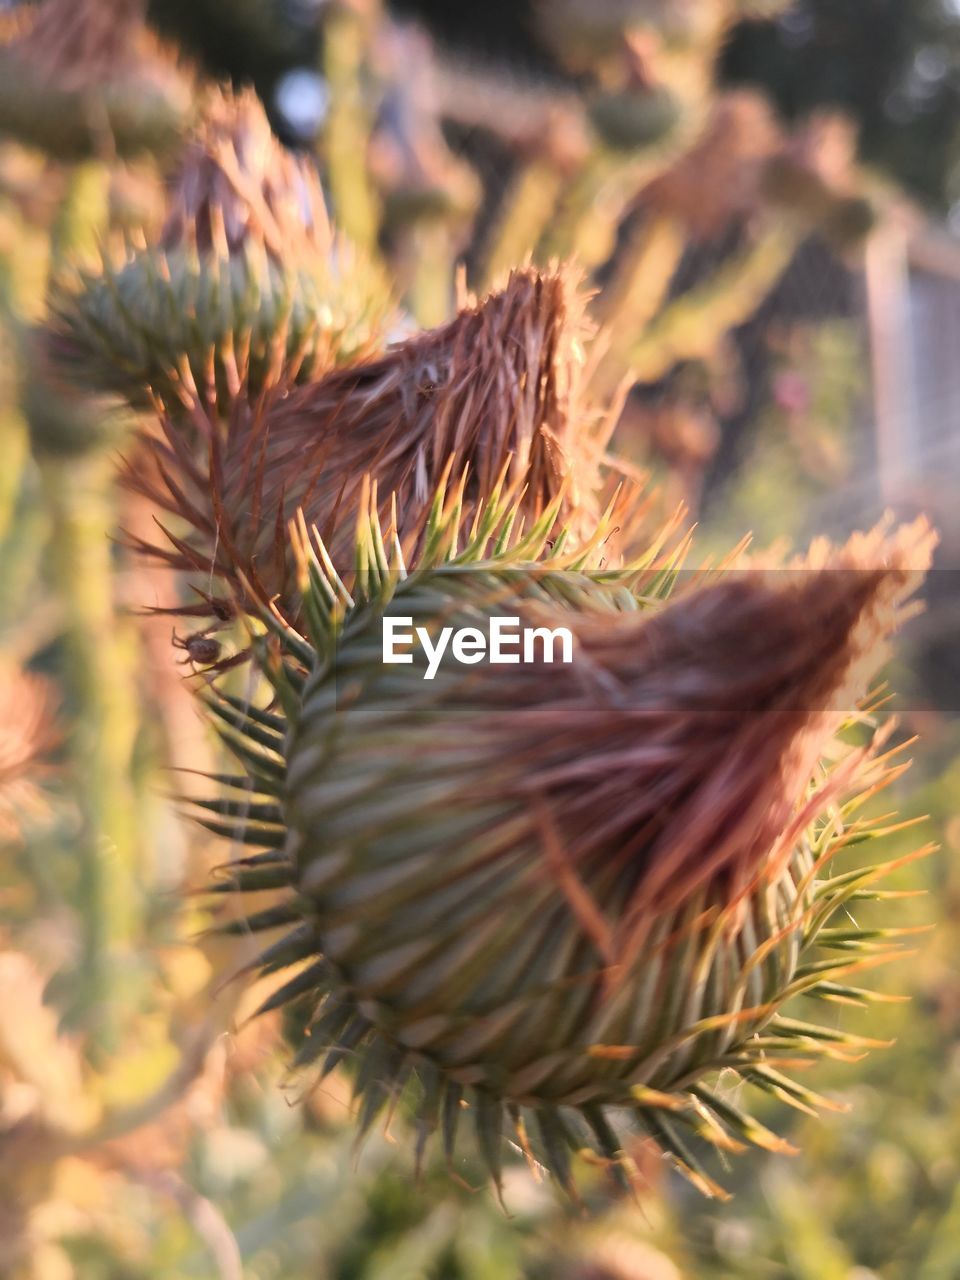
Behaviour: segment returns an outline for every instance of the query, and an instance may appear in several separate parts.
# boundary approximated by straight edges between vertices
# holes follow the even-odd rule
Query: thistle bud
[[[379,359],[354,364],[315,383],[254,405],[239,401],[223,434],[210,423],[211,468],[193,466],[183,457],[177,422],[168,422],[165,438],[152,441],[153,472],[143,463],[127,477],[141,493],[192,523],[193,535],[158,553],[175,567],[221,576],[241,599],[252,585],[258,597],[291,609],[296,576],[286,540],[287,526],[301,508],[308,523],[319,528],[341,573],[352,569],[356,521],[369,481],[376,485],[385,522],[396,508],[395,535],[410,553],[424,534],[438,482],[447,474],[451,490],[462,484],[464,522],[499,485],[523,494],[520,515],[531,523],[556,504],[567,517],[592,515],[611,419],[583,404],[582,375],[591,330],[584,313],[584,297],[570,271],[514,271],[503,289],[465,307],[451,323],[395,345]]]
[[[805,1107],[815,1098],[780,1069],[848,1042],[844,1034],[800,1020],[782,1007],[794,995],[824,996],[850,968],[850,939],[861,963],[876,934],[829,926],[836,911],[876,873],[836,874],[832,863],[846,841],[847,796],[889,780],[889,763],[869,747],[844,752],[837,741],[931,552],[932,538],[922,522],[893,538],[866,535],[799,572],[755,573],[694,585],[665,601],[670,572],[652,562],[596,578],[556,561],[524,565],[522,549],[482,559],[492,528],[453,565],[427,565],[405,576],[374,553],[361,590],[350,596],[304,551],[305,615],[318,657],[295,641],[296,670],[280,676],[274,647],[262,650],[290,720],[224,706],[260,800],[221,805],[221,814],[248,813],[231,830],[268,848],[233,871],[239,890],[290,886],[287,902],[246,918],[236,928],[292,927],[260,957],[266,972],[306,962],[269,1003],[304,997],[312,1018],[296,1060],[328,1071],[347,1056],[356,1061],[361,1131],[387,1103],[408,1096],[423,1141],[437,1129],[452,1155],[461,1119],[472,1123],[480,1151],[499,1184],[504,1132],[572,1189],[571,1156],[586,1149],[623,1168],[630,1132],[648,1135],[706,1192],[717,1190],[696,1154],[698,1138],[730,1150],[742,1141],[780,1151],[785,1146],[716,1084],[717,1068]],[[385,663],[384,635],[402,628],[436,656],[444,629],[491,635],[494,617],[507,614],[542,638],[566,628],[572,637],[570,661],[469,662],[448,645],[441,660]]]
[[[588,109],[591,122],[607,146],[627,151],[652,145],[669,135],[683,119],[683,109],[679,101],[665,86],[652,89],[625,88],[617,90],[598,90],[589,96]]]
[[[260,102],[251,91],[235,97],[224,92],[213,96],[200,129],[183,154],[170,184],[167,216],[158,246],[130,249],[119,263],[106,259],[97,272],[83,272],[75,288],[60,287],[53,300],[52,350],[77,378],[141,404],[153,397],[176,411],[197,402],[224,415],[237,395],[255,396],[267,386],[311,378],[376,349],[389,306],[387,290],[377,270],[332,234],[318,178],[307,160],[291,155],[274,138]]]
[[[190,114],[190,95],[183,77],[144,27],[141,0],[45,0],[36,6],[22,4],[5,21],[7,40],[0,52],[0,130],[63,160],[78,160],[114,152],[124,156],[143,152],[160,153],[175,144]]]

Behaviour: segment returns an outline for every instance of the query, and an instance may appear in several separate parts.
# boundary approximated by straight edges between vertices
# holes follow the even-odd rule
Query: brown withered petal
[[[503,289],[467,306],[447,325],[399,343],[379,359],[354,364],[315,383],[256,402],[239,402],[226,428],[197,418],[210,446],[210,468],[192,460],[177,423],[168,423],[163,437],[150,439],[149,458],[128,470],[128,482],[191,526],[191,533],[175,545],[153,549],[175,567],[221,577],[236,591],[242,578],[255,586],[260,597],[287,602],[294,581],[287,541],[287,525],[300,508],[324,536],[337,566],[351,569],[358,511],[366,481],[375,480],[386,518],[395,498],[401,539],[409,549],[421,534],[440,477],[452,461],[451,486],[466,471],[465,520],[502,478],[525,489],[521,515],[534,520],[562,493],[567,512],[592,517],[611,420],[583,404],[581,375],[591,332],[577,278],[567,269],[540,272],[531,268],[512,272]]]
[[[850,718],[888,656],[888,642],[930,562],[936,539],[924,519],[888,537],[883,526],[852,538],[843,548],[818,549],[790,570],[736,574],[681,594],[663,612],[624,623],[585,614],[573,623],[579,653],[573,668],[530,668],[525,680],[491,667],[482,689],[483,714],[470,729],[478,744],[488,740],[491,761],[501,758],[508,745],[517,766],[513,788],[518,796],[543,796],[571,866],[582,869],[611,850],[629,871],[634,889],[620,916],[613,950],[622,954],[628,935],[648,926],[665,910],[678,910],[702,888],[713,886],[721,900],[731,905],[754,887],[759,876],[775,879],[803,829],[830,798],[823,787],[807,802],[805,794],[818,762],[842,723]],[[837,790],[849,779],[849,768],[835,768],[827,787]]]
[[[22,837],[25,821],[45,815],[48,808],[40,786],[50,775],[52,768],[48,758],[59,738],[53,720],[54,698],[50,684],[41,677],[24,672],[13,666],[0,663],[0,843],[13,843]]]

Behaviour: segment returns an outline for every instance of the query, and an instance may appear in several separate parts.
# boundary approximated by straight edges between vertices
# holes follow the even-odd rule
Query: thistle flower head
[[[0,664],[0,802],[0,845],[18,842],[22,837],[26,823],[45,814],[47,808],[40,785],[52,772],[48,757],[58,739],[53,722],[53,699],[49,685],[40,677],[26,673],[11,664]]]
[[[426,557],[409,574],[374,521],[359,550],[362,569],[348,593],[321,548],[299,543],[307,638],[277,623],[259,652],[281,698],[284,718],[211,696],[249,770],[246,800],[210,804],[226,820],[213,826],[265,849],[232,869],[229,884],[243,891],[288,887],[288,899],[229,928],[290,928],[260,956],[265,972],[304,964],[269,1003],[303,997],[312,1020],[296,1061],[327,1069],[356,1058],[361,1131],[402,1094],[410,1100],[422,1144],[437,1129],[452,1155],[461,1118],[470,1120],[482,1155],[499,1183],[504,1132],[572,1189],[571,1154],[586,1148],[622,1169],[630,1131],[650,1136],[706,1192],[717,1190],[696,1153],[698,1139],[729,1149],[744,1141],[779,1150],[785,1145],[716,1087],[719,1067],[805,1108],[818,1100],[779,1069],[849,1043],[843,1034],[795,1019],[782,1006],[799,994],[825,997],[851,965],[845,930],[829,927],[836,910],[880,872],[834,874],[833,861],[850,835],[851,792],[884,785],[893,774],[878,729],[867,747],[844,748],[838,738],[856,706],[929,556],[933,540],[923,523],[892,537],[871,534],[798,573],[697,581],[669,599],[677,560],[656,553],[622,570],[593,573],[603,539],[581,553],[549,551],[550,518],[517,540],[511,513],[493,504],[459,537],[460,511],[433,518]],[[569,665],[443,664],[425,681],[423,662],[383,665],[384,618],[402,618],[436,639],[443,626],[483,628],[504,613],[549,631],[563,624],[574,637]],[[872,938],[853,927],[858,963],[870,955]]]
[[[183,77],[144,27],[142,0],[43,0],[38,6],[21,5],[5,19],[7,42],[0,52],[0,130],[68,161],[113,152],[124,154],[165,151],[176,141],[189,115],[189,93]]]
[[[356,520],[368,482],[375,482],[384,521],[396,507],[396,534],[410,554],[423,534],[438,482],[446,474],[453,489],[461,478],[467,516],[501,484],[522,493],[521,514],[533,522],[557,501],[582,533],[593,514],[611,418],[584,404],[582,377],[591,333],[577,279],[567,270],[537,271],[531,268],[513,272],[502,289],[479,301],[469,302],[451,323],[395,345],[379,359],[355,363],[308,386],[258,402],[240,401],[222,431],[213,422],[201,427],[210,443],[210,466],[198,465],[183,452],[178,422],[168,422],[164,437],[150,441],[154,470],[142,462],[129,478],[157,504],[190,521],[193,535],[157,552],[175,567],[222,577],[241,598],[249,587],[287,609],[295,591],[295,574],[285,531],[300,508],[309,524],[318,526],[340,571],[352,568]]]
[[[318,177],[308,162],[287,152],[274,138],[260,102],[252,92],[233,95],[224,91],[211,94],[201,125],[186,148],[169,183],[168,212],[159,245],[128,247],[117,261],[108,255],[95,272],[83,271],[73,285],[59,285],[52,301],[51,349],[74,376],[101,389],[122,394],[136,404],[159,400],[173,413],[196,403],[225,415],[236,397],[258,395],[265,387],[308,379],[378,348],[390,308],[388,291],[376,268],[331,232]]]

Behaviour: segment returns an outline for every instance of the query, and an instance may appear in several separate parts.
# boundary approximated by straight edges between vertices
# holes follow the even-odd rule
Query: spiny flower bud
[[[521,515],[530,522],[559,501],[564,512],[595,513],[601,459],[613,421],[583,404],[582,375],[590,332],[578,283],[569,271],[513,271],[503,289],[466,306],[451,323],[395,345],[379,359],[354,364],[311,385],[255,403],[239,401],[227,426],[205,425],[211,448],[211,468],[193,466],[180,444],[178,423],[168,423],[164,438],[151,441],[154,469],[143,463],[129,473],[130,482],[157,504],[189,520],[194,535],[157,552],[174,567],[221,576],[241,598],[251,586],[259,597],[289,607],[295,574],[286,540],[287,525],[300,509],[327,539],[330,553],[341,572],[352,568],[356,518],[369,480],[378,488],[384,520],[396,506],[396,535],[409,551],[422,536],[440,477],[449,472],[451,488],[463,477],[464,519],[501,484],[523,492]]]
[[[600,137],[612,148],[630,150],[651,145],[666,137],[682,121],[682,107],[676,97],[664,85],[640,91],[631,88],[600,90],[590,94],[588,102],[589,116]]]
[[[142,0],[45,0],[37,6],[23,4],[3,20],[8,40],[0,52],[0,131],[67,161],[115,153],[161,152],[176,142],[190,113],[190,94],[182,76],[161,51],[144,25]]]
[[[45,815],[47,808],[40,785],[52,771],[47,757],[58,741],[52,717],[53,699],[50,687],[41,677],[26,673],[9,663],[0,663],[0,845],[21,840],[26,822]]]
[[[388,291],[378,271],[331,232],[318,177],[307,160],[291,155],[274,138],[260,102],[251,91],[236,96],[221,91],[212,97],[200,128],[182,156],[171,182],[166,220],[158,246],[130,248],[120,262],[105,260],[97,272],[83,272],[73,288],[60,287],[53,298],[52,351],[79,379],[142,404],[152,396],[176,412],[196,402],[225,415],[236,396],[255,396],[267,386],[309,379],[379,348],[381,330],[389,311]]]
[[[313,1016],[297,1064],[356,1062],[361,1132],[387,1104],[409,1097],[423,1143],[437,1129],[452,1157],[461,1118],[471,1120],[481,1154],[499,1185],[504,1132],[572,1191],[571,1156],[584,1149],[622,1169],[629,1132],[647,1134],[707,1193],[717,1190],[695,1152],[697,1138],[730,1150],[744,1141],[779,1151],[786,1147],[716,1084],[718,1068],[806,1108],[819,1100],[780,1069],[861,1042],[783,1011],[793,996],[827,997],[839,978],[871,955],[873,934],[833,915],[883,869],[840,874],[832,864],[851,834],[870,830],[846,803],[851,790],[881,787],[896,772],[878,746],[843,749],[838,740],[929,557],[933,539],[922,522],[892,538],[868,535],[802,571],[744,574],[695,584],[667,600],[676,564],[654,557],[621,572],[590,575],[587,558],[529,562],[542,548],[510,544],[510,514],[493,511],[452,564],[429,560],[408,575],[382,551],[384,539],[373,529],[358,560],[367,566],[349,593],[300,542],[310,644],[280,627],[260,651],[288,718],[212,697],[250,771],[246,798],[209,806],[229,820],[213,827],[266,848],[232,869],[231,886],[252,891],[289,886],[287,902],[250,915],[231,929],[290,928],[259,960],[264,972],[305,964],[268,1003],[271,1008],[302,996]],[[569,629],[571,661],[463,664],[449,647],[431,673],[415,649],[409,663],[384,663],[384,637],[400,624],[436,651],[444,628],[485,635],[502,614],[544,634]]]

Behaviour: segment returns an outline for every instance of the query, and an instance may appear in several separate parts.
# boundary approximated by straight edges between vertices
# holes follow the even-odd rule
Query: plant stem
[[[53,578],[64,608],[68,691],[76,714],[69,749],[81,816],[79,905],[83,926],[80,1004],[93,1019],[96,1039],[111,1047],[116,1045],[120,1011],[111,1001],[128,976],[139,924],[138,833],[131,767],[139,716],[134,678],[135,636],[117,615],[114,604],[111,537],[114,527],[111,460],[95,457],[78,461],[46,460],[41,467],[51,521]]]
[[[3,401],[0,405],[0,456],[4,460],[0,470],[0,549],[4,544],[13,524],[20,493],[22,476],[28,459],[27,429],[22,417],[13,405]]]
[[[136,797],[132,773],[134,747],[139,727],[139,703],[135,681],[136,636],[118,615],[114,598],[113,537],[116,525],[113,462],[109,457],[96,453],[75,457],[47,457],[39,461],[51,526],[51,572],[65,616],[66,686],[74,717],[70,744],[71,762],[81,820],[79,906],[83,929],[78,1004],[94,1050],[115,1050],[119,1044],[122,1000],[117,996],[130,982],[140,920],[138,875],[139,843]],[[51,234],[51,273],[55,275],[63,263],[91,253],[107,221],[109,172],[103,164],[94,162],[75,167]]]
[[[537,158],[525,165],[515,178],[508,196],[488,256],[485,272],[485,284],[490,285],[513,266],[523,262],[540,242],[557,209],[564,183],[563,176],[557,165],[546,159]]]
[[[331,14],[324,28],[324,72],[330,95],[330,104],[324,143],[326,166],[337,224],[353,243],[371,252],[376,250],[380,220],[377,197],[370,183],[363,159],[367,153],[371,121],[363,100],[362,73],[365,48],[364,24],[359,16],[348,13]]]
[[[436,327],[446,322],[450,317],[454,306],[455,233],[445,218],[420,219],[402,233],[402,245],[398,254],[398,275],[405,283],[405,300],[417,323],[424,328]]]

